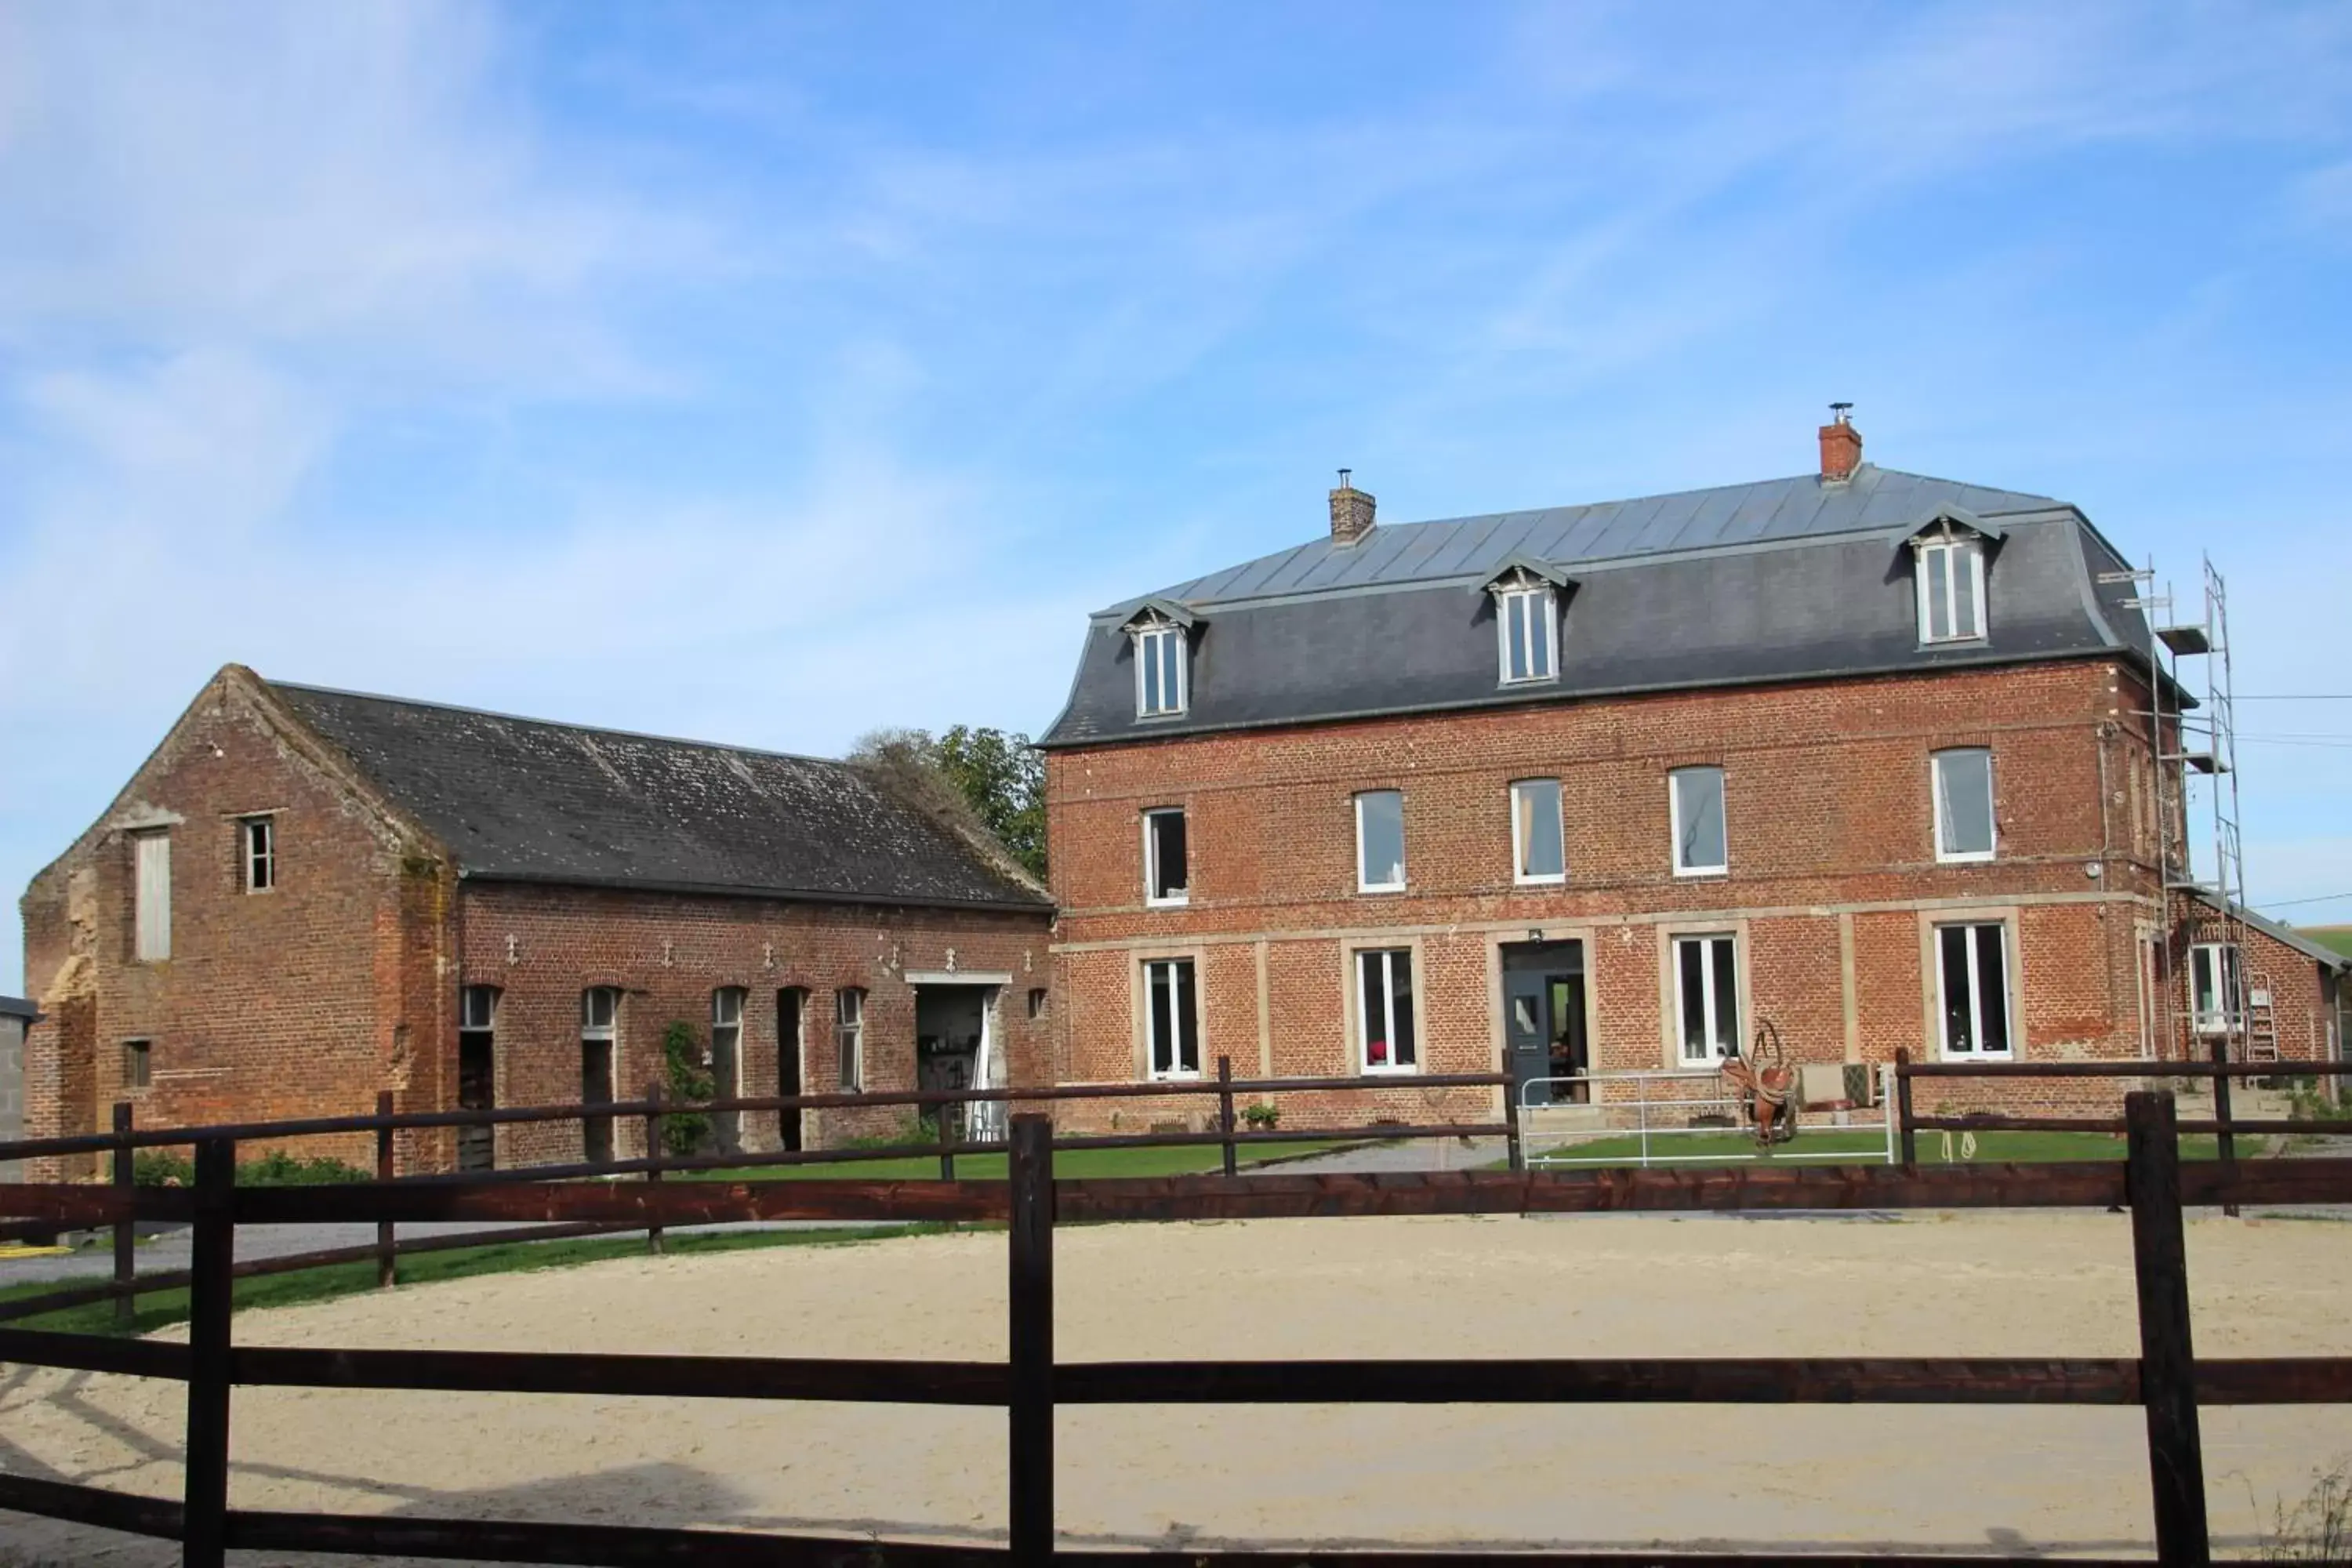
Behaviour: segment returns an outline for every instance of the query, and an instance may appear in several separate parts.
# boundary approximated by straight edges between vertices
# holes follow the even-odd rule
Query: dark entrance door
[[[781,990],[777,994],[778,1095],[784,1097],[798,1096],[803,1092],[802,1034],[805,992],[796,988]],[[803,1149],[802,1111],[788,1109],[778,1112],[780,1147],[788,1152]]]
[[[1590,1097],[1590,1085],[1576,1080],[1591,1068],[1586,1027],[1582,943],[1571,941],[1504,945],[1505,1054],[1515,1094],[1522,1104],[1584,1103]]]
[[[459,1110],[488,1110],[495,1106],[493,1035],[484,1031],[468,1031],[459,1036],[457,1100]],[[457,1130],[457,1167],[462,1173],[494,1169],[494,1128],[487,1124],[461,1127]]]
[[[613,1100],[613,1046],[610,1040],[583,1040],[582,1103],[590,1105],[609,1104]],[[614,1137],[612,1118],[593,1116],[583,1119],[583,1159],[590,1164],[610,1163],[614,1157]]]

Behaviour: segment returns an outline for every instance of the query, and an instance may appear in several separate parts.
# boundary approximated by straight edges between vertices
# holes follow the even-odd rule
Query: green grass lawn
[[[2335,926],[2298,928],[2298,934],[2305,937],[2337,952],[2352,955],[2352,925],[2333,925]]]
[[[2032,1163],[2122,1159],[2125,1152],[2121,1135],[2021,1131],[1977,1132],[1973,1163]],[[1777,1154],[1805,1157],[1790,1163],[1803,1163],[1835,1154],[1859,1162],[1883,1162],[1886,1146],[1884,1132],[1834,1130],[1801,1132],[1792,1142],[1778,1146]],[[1744,1133],[1672,1134],[1651,1139],[1653,1159],[1662,1155],[1738,1156],[1754,1152],[1753,1141]],[[1623,1134],[1549,1150],[1590,1161],[1630,1164],[1638,1163],[1641,1144],[1637,1136]],[[1946,1163],[1943,1133],[1916,1133],[1917,1156],[1923,1164]],[[2184,1158],[2214,1158],[2218,1152],[2214,1138],[2191,1135],[2181,1140]],[[1962,1163],[1962,1134],[1953,1133],[1951,1163]],[[2241,1152],[2251,1154],[2259,1141],[2241,1139]],[[1565,1164],[1553,1169],[1578,1169]]]
[[[1065,1179],[1204,1173],[1222,1170],[1222,1150],[1213,1145],[1159,1148],[1055,1151],[1055,1174]],[[731,1182],[781,1180],[937,1180],[940,1173],[937,1155],[894,1155],[875,1160],[681,1173],[668,1179]],[[1237,1158],[1244,1166],[1324,1152],[1348,1145],[1329,1141],[1299,1140],[1240,1145]],[[957,1155],[954,1164],[958,1180],[1001,1181],[1007,1179],[1008,1156],[1000,1154]]]

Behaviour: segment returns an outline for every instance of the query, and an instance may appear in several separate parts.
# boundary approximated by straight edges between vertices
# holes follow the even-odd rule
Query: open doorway
[[[1512,1091],[1522,1105],[1582,1104],[1590,1101],[1591,1061],[1586,1018],[1584,946],[1580,940],[1502,945],[1506,1064],[1512,1079]]]
[[[458,1041],[457,1110],[488,1110],[495,1108],[495,1026],[498,989],[476,984],[462,989]],[[488,1123],[460,1126],[457,1131],[457,1163],[459,1172],[486,1172],[495,1167],[495,1128]]]
[[[1004,1080],[1000,1066],[995,1062],[992,1016],[998,986],[985,984],[926,984],[917,985],[916,1012],[917,1088],[947,1091],[1001,1086]],[[983,1106],[940,1107],[940,1114],[950,1120],[950,1135],[960,1141],[983,1141],[997,1120]]]
[[[803,1093],[803,1028],[807,992],[801,987],[781,989],[776,994],[777,1095],[794,1098]],[[803,1148],[803,1112],[796,1109],[785,1109],[778,1112],[779,1146],[783,1152],[798,1152]]]

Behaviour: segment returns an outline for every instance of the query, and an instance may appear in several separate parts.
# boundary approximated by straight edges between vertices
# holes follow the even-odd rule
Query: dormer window
[[[1139,720],[1184,714],[1189,707],[1189,640],[1195,617],[1172,601],[1156,600],[1147,604],[1123,628],[1132,640],[1136,669],[1137,713]]]
[[[1559,594],[1566,580],[1554,570],[1536,562],[1514,560],[1484,585],[1495,599],[1499,683],[1506,686],[1554,680],[1559,670]]]
[[[1987,634],[1984,539],[1973,532],[1946,522],[1914,538],[1920,642],[1936,643],[1983,640]]]

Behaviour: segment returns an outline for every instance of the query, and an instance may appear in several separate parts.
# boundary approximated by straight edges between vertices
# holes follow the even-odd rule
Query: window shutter
[[[135,837],[135,956],[139,962],[160,962],[171,956],[171,884],[170,837],[163,833],[148,833]]]

